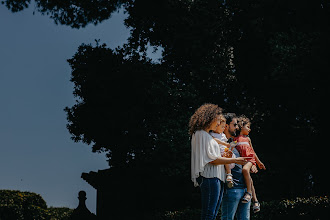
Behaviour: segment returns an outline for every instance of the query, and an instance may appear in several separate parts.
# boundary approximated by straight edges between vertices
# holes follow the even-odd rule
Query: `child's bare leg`
[[[258,201],[255,189],[252,178],[251,177],[252,187],[252,196],[253,212],[256,213],[260,211],[260,203]]]
[[[244,178],[247,188],[247,192],[251,194],[252,194],[252,183],[250,174],[250,170],[253,164],[250,162],[248,162],[248,163],[244,165],[242,171]]]
[[[231,174],[230,164],[229,166],[229,164],[225,164],[225,170],[227,174]]]
[[[252,201],[257,202],[258,201],[256,193],[253,182],[252,177],[251,180],[251,184],[252,188],[251,186],[252,190]]]

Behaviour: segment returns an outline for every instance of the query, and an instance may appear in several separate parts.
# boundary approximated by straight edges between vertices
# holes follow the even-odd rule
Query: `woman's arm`
[[[222,165],[227,164],[234,163],[242,165],[245,165],[247,161],[247,159],[251,159],[251,157],[246,157],[230,158],[221,157],[211,162],[210,163],[214,165]]]
[[[226,146],[226,147],[230,147],[230,144],[219,140],[218,138],[213,137],[214,140],[219,144]]]

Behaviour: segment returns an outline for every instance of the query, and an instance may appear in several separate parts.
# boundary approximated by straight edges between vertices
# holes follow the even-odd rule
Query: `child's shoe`
[[[227,174],[226,180],[227,186],[228,188],[232,188],[234,185],[233,181],[232,174]]]
[[[256,213],[260,211],[260,203],[258,201],[254,201],[253,204],[253,212]]]
[[[242,203],[249,203],[251,201],[252,195],[251,193],[247,192],[245,192],[243,198],[241,200]]]

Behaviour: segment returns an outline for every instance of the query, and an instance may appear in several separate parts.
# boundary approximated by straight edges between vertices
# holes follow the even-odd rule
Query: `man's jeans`
[[[201,192],[202,207],[201,220],[215,220],[222,200],[224,188],[224,184],[223,183],[220,179],[216,178],[208,178],[200,177],[196,180],[198,181],[200,186]]]
[[[236,212],[237,220],[249,220],[250,218],[250,202],[248,203],[243,203],[242,204],[241,199],[246,191],[246,189],[237,188],[234,188],[230,189],[226,189],[224,193],[222,205],[221,210],[221,219],[224,220],[233,220]]]

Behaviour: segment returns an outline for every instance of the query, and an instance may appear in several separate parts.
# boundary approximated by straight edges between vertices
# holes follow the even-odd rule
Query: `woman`
[[[192,116],[189,123],[189,132],[191,136],[191,145],[192,149],[191,160],[191,170],[192,180],[195,186],[200,186],[201,190],[202,206],[201,220],[215,220],[222,199],[225,177],[224,164],[236,163],[244,165],[246,162],[245,158],[240,157],[238,158],[227,158],[221,157],[219,146],[209,133],[212,130],[216,130],[216,128],[219,124],[222,110],[219,106],[212,104],[205,104],[200,106]]]

